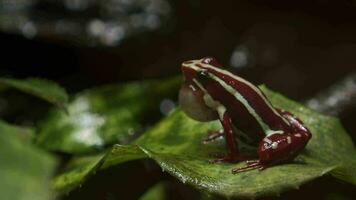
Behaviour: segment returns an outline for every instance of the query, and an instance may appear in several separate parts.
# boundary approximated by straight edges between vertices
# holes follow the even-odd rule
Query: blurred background
[[[66,88],[72,94],[87,88],[112,83],[172,76],[180,73],[180,63],[186,60],[210,56],[216,57],[223,65],[230,66],[233,71],[257,84],[265,84],[271,88],[293,99],[313,105],[309,100],[337,83],[342,83],[349,87],[345,96],[355,95],[356,52],[356,1],[352,0],[329,1],[325,0],[295,1],[273,1],[243,0],[235,1],[187,0],[182,1],[162,0],[0,0],[0,42],[1,54],[0,75],[18,78],[39,77],[54,80]],[[168,190],[172,198],[182,198],[189,199],[197,197],[198,191],[179,183],[162,171],[150,161],[120,165],[121,170],[136,168],[141,174],[126,177],[122,183],[111,182],[111,192],[98,190],[98,180],[105,180],[119,170],[111,169],[91,181],[85,189],[80,189],[66,198],[75,199],[85,196],[95,198],[91,186],[91,182],[99,196],[108,199],[122,187],[131,190],[129,198],[135,199],[145,188],[135,184],[143,178],[153,183],[160,178],[170,182]],[[301,187],[301,192],[292,191],[282,196],[282,198],[294,199],[307,196],[326,199],[349,199],[356,194],[353,186],[329,177],[325,177]],[[23,109],[30,103],[18,104],[18,108],[8,108],[0,98],[0,115],[8,120],[28,124],[28,115],[34,118],[39,118],[41,112],[23,113]],[[356,110],[355,103],[349,101],[346,107],[335,114],[340,117],[347,131],[352,134],[356,132]],[[46,109],[35,104],[30,104],[39,110]],[[152,169],[145,173],[141,169],[147,167]],[[355,142],[356,134],[351,136]],[[25,101],[17,98],[13,101]],[[7,94],[10,99],[12,94]]]

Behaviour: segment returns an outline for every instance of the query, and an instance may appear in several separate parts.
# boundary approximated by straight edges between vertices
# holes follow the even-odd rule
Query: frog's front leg
[[[223,127],[223,133],[225,137],[227,148],[229,152],[228,154],[224,156],[211,161],[212,163],[231,162],[241,160],[247,160],[241,155],[240,155],[237,144],[235,139],[233,127],[231,119],[229,115],[226,111],[224,111],[220,114],[219,115],[220,121]]]
[[[232,169],[232,173],[237,173],[257,168],[262,170],[273,165],[289,162],[293,160],[304,148],[310,139],[311,138],[311,134],[307,128],[303,126],[302,122],[297,118],[291,114],[287,112],[281,112],[282,115],[290,122],[291,126],[291,133],[276,134],[272,134],[267,136],[261,141],[259,145],[258,150],[259,159],[246,161],[247,165],[244,167]]]

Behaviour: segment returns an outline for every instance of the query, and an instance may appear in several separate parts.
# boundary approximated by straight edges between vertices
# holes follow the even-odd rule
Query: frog
[[[222,129],[210,132],[202,143],[206,144],[218,138],[225,138],[227,153],[211,161],[211,163],[219,163],[245,161],[246,165],[242,167],[237,167],[232,169],[233,174],[239,173],[254,169],[263,170],[272,166],[288,163],[293,161],[305,148],[312,135],[309,130],[298,117],[287,111],[274,107],[268,98],[257,86],[221,65],[219,61],[212,57],[206,57],[199,59],[182,62],[181,69],[184,79],[183,83],[179,92],[179,103],[183,111],[188,117],[201,122],[207,122],[216,120],[220,121]]]

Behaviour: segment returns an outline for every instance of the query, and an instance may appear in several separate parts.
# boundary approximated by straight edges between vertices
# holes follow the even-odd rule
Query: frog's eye
[[[199,71],[197,75],[197,80],[198,78],[199,82],[203,83],[203,84],[209,81],[210,79],[211,81],[209,74],[207,70],[201,70],[203,71]]]
[[[206,64],[213,65],[211,66],[218,67],[222,67],[222,65],[217,61],[218,60],[212,57],[206,57],[204,58],[203,58],[202,62]]]
[[[208,77],[208,73],[207,70],[201,70],[203,71],[199,71],[198,74],[200,76],[204,77]]]

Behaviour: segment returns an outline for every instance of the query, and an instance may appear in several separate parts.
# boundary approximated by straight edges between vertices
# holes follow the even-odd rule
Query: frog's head
[[[205,93],[202,89],[198,84],[204,78],[208,68],[220,67],[221,66],[215,58],[207,57],[197,60],[192,60],[183,62],[181,69],[184,76],[184,83],[181,88],[179,95],[179,102],[183,110],[187,115],[196,120],[201,121],[209,121],[214,120],[218,118],[216,111],[211,109],[205,104],[204,97]]]
[[[206,57],[201,59],[195,60],[191,60],[183,62],[182,65],[181,69],[185,79],[185,82],[194,83],[193,79],[198,79],[201,74],[207,71],[208,68],[217,68],[221,67],[221,66],[217,60],[215,58],[211,57]]]

